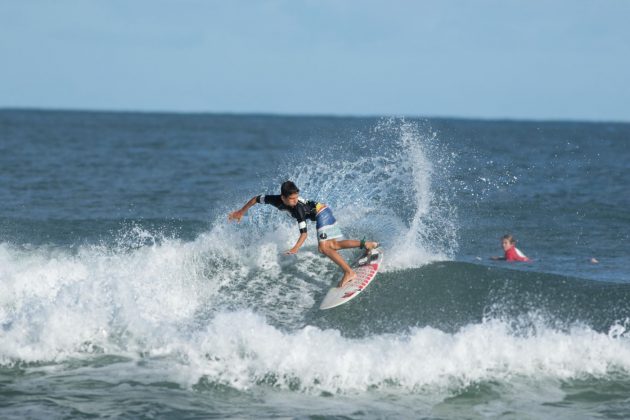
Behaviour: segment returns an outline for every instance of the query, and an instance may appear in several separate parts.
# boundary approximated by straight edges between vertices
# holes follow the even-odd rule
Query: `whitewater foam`
[[[295,232],[291,224],[269,233],[258,245],[248,242],[254,226],[237,226],[217,223],[213,229],[190,243],[161,237],[144,246],[82,246],[74,252],[45,247],[24,249],[0,244],[0,327],[0,363],[55,362],[62,364],[77,358],[88,361],[103,354],[120,356],[133,361],[123,370],[113,366],[112,374],[155,380],[174,381],[191,388],[201,383],[221,384],[241,390],[261,386],[311,393],[348,393],[382,389],[449,394],[476,383],[492,381],[509,382],[518,377],[526,381],[602,378],[611,373],[626,375],[630,372],[630,343],[627,337],[627,323],[614,323],[606,335],[582,324],[557,326],[541,314],[529,313],[524,321],[488,316],[480,323],[470,323],[452,333],[429,327],[417,327],[391,334],[373,334],[360,338],[348,338],[338,329],[303,326],[303,315],[315,304],[314,295],[327,286],[321,277],[333,274],[337,268],[309,247],[296,257],[283,257],[280,252]],[[147,231],[138,236],[146,240]]]
[[[382,335],[361,339],[346,339],[337,330],[322,330],[310,326],[291,333],[284,333],[267,324],[263,318],[249,312],[220,313],[202,334],[203,338],[188,355],[191,384],[199,380],[199,374],[212,381],[243,389],[262,384],[284,388],[333,392],[363,391],[376,387],[392,387],[415,391],[426,388],[441,389],[458,389],[483,381],[507,381],[515,377],[562,380],[587,377],[601,377],[611,372],[622,372],[626,374],[630,371],[630,341],[595,332],[587,327],[576,327],[565,333],[540,326],[536,335],[523,337],[511,329],[507,323],[496,320],[468,326],[452,335],[429,327],[415,329],[404,335]]]
[[[612,325],[609,334],[596,332],[586,325],[575,325],[562,329],[553,328],[541,314],[530,314],[526,322],[487,318],[482,323],[470,324],[451,334],[429,327],[417,327],[401,333],[372,335],[362,338],[347,338],[337,329],[322,329],[312,326],[280,328],[264,316],[251,310],[230,310],[224,307],[207,313],[222,286],[214,286],[214,295],[190,279],[173,277],[174,271],[160,269],[177,265],[176,261],[199,261],[199,249],[207,250],[213,241],[207,239],[188,244],[166,241],[152,247],[112,256],[107,251],[88,248],[71,255],[50,251],[34,254],[0,246],[0,255],[3,265],[0,359],[2,363],[88,359],[104,352],[146,362],[129,368],[129,374],[176,381],[190,387],[204,381],[242,389],[258,386],[269,386],[306,392],[345,393],[380,388],[402,389],[413,392],[449,392],[485,381],[509,381],[518,376],[533,381],[601,377],[614,372],[624,374],[630,373],[630,344],[626,335],[626,323]],[[235,272],[251,274],[261,269],[249,282],[256,283],[256,276],[277,273],[281,268],[274,246],[266,244],[269,255],[248,266],[235,268]],[[280,307],[289,307],[287,300],[295,303],[295,297],[309,289],[288,290],[284,298],[277,288],[268,295],[284,301]],[[266,277],[250,287],[249,292],[270,286]],[[151,268],[149,263],[138,263],[153,258],[160,260]],[[303,305],[314,304],[310,301],[295,304],[299,311],[304,311]],[[183,270],[188,274],[203,271],[198,268]],[[149,362],[151,371],[142,370]],[[295,314],[288,311],[282,314],[291,317]],[[204,284],[211,280],[202,276]],[[233,278],[226,280],[232,286]]]
[[[451,394],[475,384],[490,382],[510,383],[518,378],[519,382],[562,381],[574,379],[602,378],[612,373],[626,375],[630,372],[630,344],[626,338],[601,334],[582,326],[563,332],[540,327],[536,335],[521,336],[506,323],[496,320],[468,326],[452,334],[428,327],[414,329],[403,335],[381,335],[360,339],[345,338],[337,330],[323,330],[309,326],[290,332],[284,332],[268,324],[264,318],[249,311],[218,313],[205,328],[190,334],[180,333],[170,337],[168,343],[146,342],[142,356],[151,367],[150,374],[138,366],[132,368],[148,380],[164,379],[192,387],[201,382],[225,385],[240,390],[261,386],[311,393],[352,393],[376,389],[426,393]]]
[[[102,338],[117,330],[121,333],[153,328],[158,325],[174,325],[194,318],[197,310],[210,302],[223,281],[231,275],[230,268],[220,264],[214,249],[214,264],[208,264],[210,243],[204,241],[189,243],[163,239],[161,243],[127,250],[94,245],[79,247],[75,254],[69,250],[41,247],[33,249],[19,249],[6,244],[0,244],[0,309],[0,323],[2,327],[2,357],[23,360],[47,360],[52,355],[81,348],[86,341],[104,347],[110,347],[111,343],[103,342]]]
[[[190,243],[137,229],[122,232],[111,245],[83,245],[73,250],[48,246],[32,247],[18,247],[4,243],[0,245],[0,355],[3,361],[19,360],[30,361],[62,359],[76,351],[84,351],[86,344],[107,351],[143,350],[143,342],[153,336],[164,339],[182,328],[194,328],[222,308],[259,307],[261,312],[282,323],[295,322],[306,309],[314,305],[313,294],[324,286],[321,279],[335,268],[312,249],[305,249],[298,259],[281,254],[289,237],[281,230],[268,233],[256,241],[250,241],[251,231],[217,222],[214,228]]]

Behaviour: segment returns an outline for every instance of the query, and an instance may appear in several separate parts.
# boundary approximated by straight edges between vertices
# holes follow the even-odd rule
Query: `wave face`
[[[606,384],[624,389],[630,386],[630,346],[627,317],[630,288],[624,285],[595,282],[541,273],[516,271],[455,262],[436,262],[413,268],[385,272],[353,303],[328,312],[316,309],[335,270],[310,249],[296,262],[277,257],[281,248],[266,242],[261,253],[242,251],[244,237],[232,230],[208,233],[191,242],[163,239],[154,244],[120,249],[81,247],[74,254],[52,249],[20,250],[3,245],[0,252],[3,270],[0,354],[2,370],[24,374],[19,391],[25,394],[43,374],[52,381],[40,391],[64,399],[51,388],[57,382],[69,393],[87,379],[102,392],[112,393],[127,402],[123,390],[129,383],[148,392],[157,386],[162,393],[173,386],[189,398],[226,399],[236,405],[260,392],[272,407],[288,395],[282,414],[301,406],[294,399],[323,403],[333,413],[346,412],[326,401],[333,395],[352,406],[382,399],[379,412],[427,415],[445,410],[450,415],[462,415],[468,405],[450,404],[472,395],[477,402],[498,399],[509,406],[524,388],[546,401],[567,399],[567,388],[578,394],[577,403],[585,402],[582,392]],[[230,248],[218,244],[214,235],[235,234]],[[409,412],[386,400],[390,398],[406,401]],[[209,412],[236,414],[215,405]],[[611,392],[603,392],[602,399],[613,398]],[[256,403],[247,409],[254,416]],[[138,232],[145,244],[147,233]],[[104,412],[116,414],[110,406]]]
[[[334,311],[317,311],[316,305],[323,296],[333,267],[323,264],[312,249],[298,261],[282,261],[275,244],[266,244],[262,253],[239,252],[241,236],[234,237],[230,248],[223,247],[213,235],[233,235],[220,229],[189,242],[164,239],[159,243],[123,250],[84,246],[72,254],[53,249],[17,250],[4,245],[0,249],[2,268],[2,364],[66,362],[110,353],[132,359],[155,359],[166,370],[177,369],[177,376],[168,378],[184,384],[215,383],[242,389],[263,385],[307,392],[339,392],[366,391],[374,388],[456,390],[481,381],[503,381],[514,376],[563,380],[568,378],[601,377],[614,373],[626,375],[630,366],[630,342],[626,339],[629,286],[593,282],[547,274],[482,267],[466,263],[440,262],[425,266],[382,273],[374,285],[351,304]],[[145,241],[147,233],[139,231],[136,238]]]
[[[428,123],[401,119],[337,122],[335,119],[133,117],[110,133],[115,148],[122,147],[141,159],[98,163],[107,178],[116,170],[146,177],[163,158],[183,170],[196,162],[195,153],[221,147],[222,159],[215,157],[211,184],[203,184],[203,176],[184,181],[173,175],[158,175],[163,183],[147,193],[140,210],[99,207],[100,218],[91,218],[79,203],[107,206],[106,200],[91,201],[74,184],[65,194],[63,181],[31,193],[50,206],[55,217],[41,217],[41,208],[32,214],[6,209],[0,214],[0,408],[7,417],[130,416],[152,413],[180,417],[256,417],[262,410],[268,415],[458,417],[499,415],[624,416],[630,387],[630,287],[611,256],[610,268],[600,279],[592,265],[582,278],[551,257],[525,265],[493,264],[471,253],[470,236],[477,230],[492,235],[499,228],[492,224],[496,214],[483,219],[485,198],[518,183],[497,176],[478,188],[477,178],[466,179],[455,145]],[[296,222],[269,206],[256,206],[240,224],[226,224],[226,212],[239,207],[254,194],[274,194],[285,179],[295,180],[304,197],[331,205],[346,237],[368,237],[382,242],[387,265],[371,286],[351,303],[328,311],[317,309],[329,286],[341,276],[338,267],[318,253],[313,234],[297,256],[282,255],[297,240]],[[118,132],[150,132],[170,119],[185,126],[179,146],[142,136],[134,150]],[[206,210],[194,210],[184,203],[187,194],[202,200],[204,187],[216,191]],[[316,127],[297,145],[277,134],[307,125]],[[96,127],[111,126],[116,116],[98,114],[92,117],[64,115],[69,120],[86,117]],[[209,148],[193,133],[217,132],[234,143],[217,141]],[[159,204],[172,211],[186,207],[185,217],[158,217]],[[148,188],[144,177],[128,177],[134,189]],[[260,161],[271,146],[283,159]],[[245,164],[240,173],[229,158],[237,157]],[[259,129],[264,148],[249,135]],[[38,114],[48,128],[55,118]],[[94,181],[92,188],[103,188],[104,179]],[[173,203],[163,197],[177,190]],[[358,251],[343,251],[348,260]]]

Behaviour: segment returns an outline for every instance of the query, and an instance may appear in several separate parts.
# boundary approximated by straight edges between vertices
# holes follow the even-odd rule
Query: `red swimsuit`
[[[528,257],[526,256],[519,250],[514,246],[513,246],[506,251],[505,252],[505,260],[508,261],[517,261],[526,262],[530,261]]]

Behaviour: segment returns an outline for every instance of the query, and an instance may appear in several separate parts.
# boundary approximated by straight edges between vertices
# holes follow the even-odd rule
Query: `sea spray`
[[[279,168],[282,177],[275,180],[277,184],[265,183],[270,193],[277,193],[279,183],[286,178],[294,180],[305,198],[324,202],[331,205],[340,224],[347,237],[358,238],[366,237],[380,242],[387,251],[385,270],[401,269],[421,266],[432,261],[452,259],[457,249],[457,210],[450,197],[452,190],[448,174],[453,162],[453,157],[440,142],[438,134],[426,123],[394,118],[382,120],[369,131],[355,133],[351,139],[341,139],[332,147],[324,149],[308,143],[299,155],[288,159],[292,165]],[[255,220],[258,224],[269,222],[266,216]]]

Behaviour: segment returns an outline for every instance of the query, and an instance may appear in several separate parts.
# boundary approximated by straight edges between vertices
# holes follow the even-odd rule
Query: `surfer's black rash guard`
[[[255,202],[262,204],[269,204],[277,208],[277,209],[289,212],[291,216],[297,220],[300,233],[307,233],[306,220],[316,221],[317,205],[319,203],[312,201],[308,201],[300,197],[298,198],[298,202],[295,207],[292,208],[287,206],[283,203],[280,195],[258,195]]]

